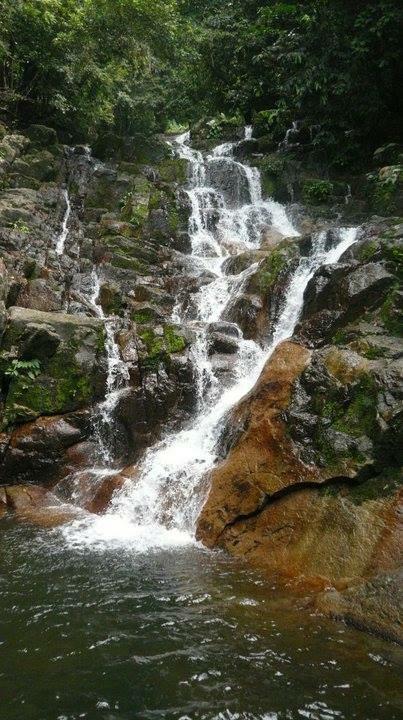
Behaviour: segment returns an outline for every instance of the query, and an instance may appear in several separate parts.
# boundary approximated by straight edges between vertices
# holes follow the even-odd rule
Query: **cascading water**
[[[97,317],[103,320],[105,328],[105,344],[107,360],[107,374],[105,398],[103,402],[98,406],[99,415],[96,421],[96,433],[102,462],[108,466],[111,462],[112,458],[107,439],[110,429],[113,424],[112,414],[117,402],[119,395],[119,391],[129,382],[129,371],[127,366],[122,359],[118,345],[115,339],[115,326],[112,318],[106,317],[101,304],[99,304],[100,285],[99,276],[94,269],[91,276],[92,282],[92,291],[90,299],[91,305]]]
[[[356,229],[339,229],[339,243],[330,250],[326,249],[326,233],[318,233],[313,239],[313,246],[309,257],[302,258],[287,289],[282,310],[270,344],[262,349],[255,341],[243,339],[239,330],[239,349],[233,366],[231,384],[225,386],[218,381],[208,353],[208,324],[220,320],[234,295],[240,292],[247,277],[255,268],[249,268],[238,275],[224,275],[224,264],[230,253],[235,254],[258,247],[262,229],[270,225],[284,236],[298,235],[288,218],[284,207],[274,201],[262,199],[259,174],[257,170],[235,161],[228,143],[217,148],[205,160],[201,153],[188,147],[189,134],[176,138],[177,153],[189,161],[189,185],[187,191],[191,207],[189,226],[192,242],[192,259],[195,275],[212,274],[212,280],[194,295],[190,317],[188,307],[178,302],[175,307],[173,320],[194,326],[196,338],[192,350],[195,367],[198,410],[193,422],[181,431],[166,437],[145,453],[134,481],[126,484],[105,515],[77,520],[62,530],[67,541],[74,545],[131,546],[140,552],[153,547],[176,546],[193,542],[193,528],[205,494],[204,479],[216,460],[216,448],[224,416],[254,385],[267,359],[281,341],[291,336],[302,309],[304,291],[309,280],[321,265],[336,262],[344,251],[356,240]],[[240,208],[224,187],[220,188],[214,168],[221,162],[220,174],[225,168],[225,177],[243,177],[243,187],[239,187],[247,198]]]
[[[65,248],[65,243],[69,232],[68,225],[69,220],[71,212],[71,204],[68,192],[65,188],[63,191],[63,195],[66,205],[65,211],[62,224],[62,228],[56,242],[56,252],[60,257],[63,253]]]

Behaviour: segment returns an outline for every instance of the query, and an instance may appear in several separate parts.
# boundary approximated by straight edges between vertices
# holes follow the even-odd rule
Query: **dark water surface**
[[[256,573],[224,557],[195,548],[136,555],[132,553],[76,551],[65,548],[58,532],[16,526],[7,520],[0,523],[0,720],[75,720],[81,718],[105,720],[203,719],[326,720],[396,720],[403,717],[398,698],[400,650],[395,646],[297,608],[300,601],[283,597]]]

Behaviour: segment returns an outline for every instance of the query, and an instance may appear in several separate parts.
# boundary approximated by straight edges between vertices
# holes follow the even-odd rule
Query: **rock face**
[[[233,412],[224,433],[223,444],[230,449],[228,456],[212,473],[210,495],[198,520],[198,537],[210,545],[215,545],[226,526],[231,525],[237,518],[247,516],[259,509],[267,496],[305,478],[300,476],[302,465],[292,451],[291,443],[287,442],[282,414],[289,402],[292,386],[309,361],[309,351],[293,343],[283,343],[266,365],[258,384],[241,402]],[[315,476],[315,470],[307,468],[305,473],[312,480]]]
[[[6,423],[31,419],[43,414],[53,415],[78,409],[88,404],[92,400],[103,396],[105,377],[104,325],[100,320],[78,315],[70,315],[62,313],[49,313],[18,307],[10,307],[8,315],[8,320],[2,340],[1,361],[3,373],[1,380],[5,388],[4,413]],[[24,363],[38,362],[33,379],[24,370]],[[6,376],[14,364],[17,369],[15,374]]]
[[[99,412],[96,407],[105,398],[111,341],[126,368],[125,388],[114,404],[114,432],[104,441],[109,443],[111,455],[119,465],[133,460],[158,436],[164,422],[178,423],[192,408],[192,369],[189,359],[189,338],[169,321],[175,300],[170,290],[170,282],[177,273],[172,257],[190,251],[187,230],[190,209],[180,185],[186,181],[187,163],[171,155],[165,142],[143,142],[142,157],[138,152],[140,138],[108,140],[108,163],[95,161],[86,147],[66,148],[59,144],[55,130],[35,124],[21,134],[5,133],[0,142],[0,416],[2,434],[0,449],[0,483],[53,482],[74,469],[74,463],[94,462],[99,451],[90,435]],[[62,228],[66,226],[61,253],[56,252]],[[105,331],[113,326],[112,339]]]
[[[197,537],[210,547],[218,546],[261,567],[271,574],[278,574],[315,589],[334,587],[316,598],[318,609],[391,638],[403,641],[398,619],[398,574],[402,565],[402,500],[401,479],[402,415],[402,375],[401,308],[398,282],[401,252],[396,228],[385,225],[364,227],[363,237],[336,265],[320,268],[307,286],[302,316],[294,338],[277,346],[252,391],[231,411],[222,435],[219,450],[222,459],[210,475],[210,491],[198,521]]]

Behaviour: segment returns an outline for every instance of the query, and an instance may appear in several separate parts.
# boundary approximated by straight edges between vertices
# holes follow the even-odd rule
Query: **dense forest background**
[[[267,0],[0,0],[0,114],[8,121],[19,123],[44,122],[70,137],[90,140],[105,132],[153,134],[199,118],[223,113],[228,117],[240,116],[256,125],[261,134],[269,133],[280,140],[293,120],[300,119],[315,129],[314,143],[339,165],[364,156],[385,141],[399,139],[402,111],[402,94],[399,89],[402,18],[402,0],[307,0],[303,2],[271,2]]]

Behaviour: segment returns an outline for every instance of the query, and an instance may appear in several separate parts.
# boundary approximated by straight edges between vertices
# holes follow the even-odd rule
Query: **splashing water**
[[[189,185],[187,191],[191,207],[189,226],[192,242],[192,258],[195,275],[208,271],[215,277],[195,295],[193,305],[196,317],[192,319],[178,301],[175,307],[174,320],[193,325],[197,338],[192,349],[198,399],[198,411],[192,423],[181,431],[166,437],[147,450],[139,465],[136,480],[126,484],[105,515],[78,520],[61,529],[68,543],[80,546],[87,544],[103,547],[129,546],[141,553],[151,548],[176,547],[194,542],[194,525],[205,495],[204,479],[216,460],[216,447],[224,416],[255,384],[268,358],[279,343],[292,335],[302,308],[304,291],[311,277],[321,265],[336,262],[347,248],[355,241],[357,232],[354,228],[339,229],[338,245],[326,251],[326,233],[315,234],[310,255],[301,259],[285,294],[283,306],[270,345],[262,348],[252,340],[244,340],[240,331],[239,348],[233,367],[231,384],[226,386],[218,381],[208,354],[208,324],[221,318],[231,299],[240,292],[249,274],[255,270],[256,265],[235,276],[224,275],[223,266],[230,253],[226,238],[231,235],[231,253],[236,254],[259,245],[262,228],[269,225],[285,236],[298,235],[288,218],[284,207],[274,201],[262,199],[259,174],[252,168],[232,160],[228,153],[228,144],[219,147],[205,160],[199,152],[188,147],[189,135],[185,134],[176,139],[178,154],[189,161]],[[242,173],[251,200],[240,207],[231,207],[221,192],[207,184],[211,165],[222,159],[229,173]],[[212,219],[212,209],[219,217],[215,223]]]
[[[71,212],[71,204],[68,192],[65,188],[63,191],[63,195],[66,205],[65,211],[62,224],[62,228],[56,242],[56,252],[60,257],[63,253],[65,248],[65,243],[69,232],[68,225],[69,220]]]

